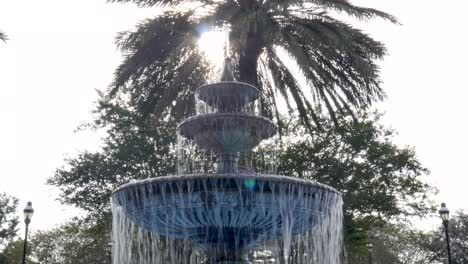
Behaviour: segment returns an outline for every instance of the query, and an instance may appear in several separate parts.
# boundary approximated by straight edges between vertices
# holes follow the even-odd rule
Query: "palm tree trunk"
[[[247,36],[246,41],[244,47],[240,52],[239,63],[239,77],[240,81],[251,84],[258,87],[258,77],[257,73],[258,59],[262,51],[262,43],[257,33],[253,32],[249,32]]]

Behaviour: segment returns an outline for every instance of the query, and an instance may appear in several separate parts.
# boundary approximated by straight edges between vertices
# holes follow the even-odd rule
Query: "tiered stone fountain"
[[[113,264],[146,263],[184,264],[205,263],[213,264],[228,263],[250,263],[254,255],[266,252],[271,255],[271,260],[280,263],[308,263],[339,264],[341,245],[341,195],[334,189],[312,181],[283,176],[244,173],[238,169],[239,153],[251,150],[258,146],[260,142],[275,135],[277,129],[273,121],[244,110],[246,105],[257,99],[259,91],[251,85],[233,81],[224,74],[223,81],[199,87],[195,92],[197,100],[214,110],[188,118],[178,126],[177,131],[179,135],[196,144],[202,149],[216,153],[216,172],[212,174],[193,174],[162,177],[133,182],[122,186],[113,193]]]

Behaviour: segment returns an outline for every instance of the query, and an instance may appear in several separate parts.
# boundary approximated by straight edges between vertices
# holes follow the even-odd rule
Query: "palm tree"
[[[398,24],[394,17],[378,10],[356,6],[345,0],[228,0],[224,1],[210,0],[189,1],[185,0],[108,0],[112,2],[133,2],[142,6],[158,6],[178,11],[169,11],[153,19],[149,19],[139,24],[135,31],[121,32],[117,38],[117,45],[125,56],[115,75],[115,81],[109,92],[110,98],[114,98],[123,93],[130,94],[130,103],[144,114],[153,114],[157,117],[173,117],[177,119],[188,114],[193,89],[206,82],[209,71],[209,67],[197,47],[201,27],[219,25],[226,23],[231,27],[230,37],[231,53],[234,58],[237,80],[257,85],[262,94],[260,101],[264,114],[280,120],[278,106],[281,100],[285,101],[290,111],[297,110],[304,124],[310,128],[313,121],[318,122],[318,115],[324,108],[335,121],[335,113],[352,114],[354,110],[369,107],[372,103],[383,99],[385,95],[380,86],[378,67],[375,62],[386,54],[385,46],[361,31],[337,18],[352,17],[363,20],[381,18]],[[190,1],[190,9],[186,4]]]
[[[6,41],[7,39],[8,41],[8,38],[6,34],[1,31],[0,32],[0,40],[4,41],[5,43]]]

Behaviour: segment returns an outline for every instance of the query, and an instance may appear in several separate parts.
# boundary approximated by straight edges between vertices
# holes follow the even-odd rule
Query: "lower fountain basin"
[[[113,201],[134,224],[153,233],[176,239],[188,239],[213,256],[218,256],[220,260],[231,252],[245,252],[260,242],[275,239],[282,236],[299,234],[312,230],[315,225],[331,214],[331,208],[341,201],[341,195],[334,189],[316,182],[283,176],[267,175],[227,174],[182,175],[162,177],[134,182],[119,187],[112,195]],[[243,259],[241,255],[232,257],[230,261]]]

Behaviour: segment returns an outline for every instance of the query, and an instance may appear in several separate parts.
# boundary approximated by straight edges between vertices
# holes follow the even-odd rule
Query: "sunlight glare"
[[[198,41],[198,46],[199,44],[200,49],[205,55],[208,61],[216,67],[221,67],[222,63],[223,65],[224,57],[225,35],[222,31],[208,31],[203,33]]]

